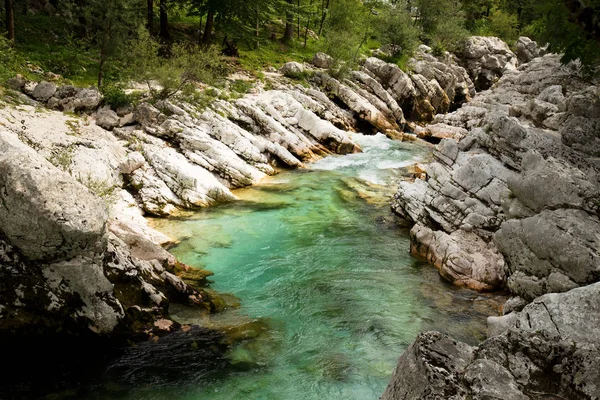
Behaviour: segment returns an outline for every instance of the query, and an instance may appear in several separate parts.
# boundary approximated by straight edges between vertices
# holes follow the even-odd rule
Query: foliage
[[[478,35],[487,36],[496,36],[508,43],[514,43],[519,36],[518,22],[518,18],[516,14],[512,14],[500,9],[493,9],[490,13],[489,17],[485,17],[476,23],[475,33]]]
[[[110,105],[112,109],[116,109],[122,107],[134,104],[138,96],[131,94],[126,93],[123,89],[122,85],[116,84],[109,84],[111,85],[106,85],[102,88],[103,100],[104,104]]]
[[[11,43],[4,35],[0,35],[0,82],[4,83],[10,78],[14,76],[23,66],[24,62],[14,49]]]
[[[405,7],[397,5],[390,5],[383,8],[381,17],[378,22],[378,34],[383,45],[390,45],[393,55],[400,54],[411,54],[419,44],[419,31],[414,24],[411,16]]]
[[[562,61],[566,63],[575,60],[580,60],[584,67],[587,73],[591,73],[597,69],[597,65],[600,61],[600,41],[593,38],[578,25],[571,20],[571,15],[564,2],[553,0],[543,0],[536,8],[539,13],[539,18],[532,27],[532,31],[537,39],[542,43],[549,43],[549,50],[555,52],[563,53]],[[589,4],[593,12],[589,11],[590,14],[594,14],[596,18],[600,18],[600,0],[589,0]],[[593,16],[589,15],[590,20]]]
[[[165,56],[159,55],[160,46],[149,34],[145,29],[139,28],[137,37],[130,44],[130,67],[132,78],[146,83],[153,97],[163,99],[168,98],[178,93],[186,86],[196,82],[200,82],[208,84],[213,84],[227,72],[227,67],[220,53],[219,49],[213,46],[204,48],[198,46],[175,43],[169,49],[169,53]]]
[[[469,34],[466,28],[466,18],[460,1],[456,0],[417,0],[418,12],[418,16],[417,20],[422,32],[422,40],[433,47],[450,51],[454,50],[459,43]]]
[[[326,27],[326,32],[323,43],[322,51],[330,55],[333,59],[333,70],[339,73],[349,68],[356,62],[357,54],[361,46],[364,42],[364,36],[369,32],[371,21],[371,11],[360,0],[337,0],[331,8],[329,18]]]

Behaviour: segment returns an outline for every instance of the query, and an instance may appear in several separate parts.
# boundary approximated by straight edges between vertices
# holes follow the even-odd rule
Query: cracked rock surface
[[[423,130],[446,132],[434,153],[434,162],[424,167],[427,176],[401,183],[392,206],[394,211],[414,225],[411,231],[411,251],[437,267],[442,277],[456,284],[479,290],[505,289],[513,296],[504,304],[503,316],[488,318],[488,339],[475,348],[456,342],[438,332],[424,332],[402,355],[389,385],[381,399],[600,399],[600,231],[599,206],[600,186],[597,144],[600,137],[600,105],[596,83],[582,80],[575,65],[562,66],[557,55],[547,54],[528,39],[521,38],[516,46],[519,59],[528,63],[514,69],[512,55],[505,49],[494,54],[497,62],[480,55],[479,51],[494,42],[473,38],[465,65],[476,85],[491,85],[453,113],[435,116],[433,124]]]

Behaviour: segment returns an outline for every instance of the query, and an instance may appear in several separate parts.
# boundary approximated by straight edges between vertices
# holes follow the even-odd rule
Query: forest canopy
[[[563,53],[565,62],[579,59],[591,71],[600,60],[600,0],[4,0],[0,66],[0,79],[5,80],[28,65],[28,71],[35,67],[62,75],[65,79],[108,87],[125,80],[148,75],[168,75],[165,71],[171,68],[180,74],[179,80],[168,85],[175,88],[189,80],[213,81],[227,70],[225,63],[235,59],[246,69],[259,70],[268,65],[276,66],[288,60],[306,60],[317,51],[323,51],[348,66],[373,49],[383,49],[382,54],[402,66],[419,44],[427,44],[438,54],[456,49],[467,35],[497,36],[511,44],[521,35],[528,36],[542,44],[548,44],[551,51]]]

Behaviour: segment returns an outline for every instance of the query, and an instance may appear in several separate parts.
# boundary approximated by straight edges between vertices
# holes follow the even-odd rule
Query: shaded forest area
[[[222,77],[236,68],[247,70],[259,77],[263,68],[270,66],[277,67],[287,61],[308,61],[318,50],[332,55],[336,70],[352,68],[363,56],[378,48],[382,49],[379,54],[402,67],[420,43],[431,46],[436,54],[454,50],[467,35],[496,35],[511,44],[521,35],[529,36],[541,43],[549,43],[551,51],[564,52],[564,61],[579,59],[591,72],[600,58],[600,0],[272,0],[5,0],[2,19],[4,35],[0,35],[0,79],[4,81],[19,72],[34,80],[45,72],[59,75],[54,78],[86,85],[95,84],[104,91],[120,96],[122,83],[132,80],[140,82],[158,81],[162,89],[160,95],[166,97],[184,89],[190,81],[214,84]]]

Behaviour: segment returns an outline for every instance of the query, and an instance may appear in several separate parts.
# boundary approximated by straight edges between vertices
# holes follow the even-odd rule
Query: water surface
[[[249,317],[268,324],[269,331],[257,339],[234,348],[228,355],[232,367],[198,379],[179,382],[166,388],[147,387],[133,392],[130,398],[167,399],[277,399],[290,400],[377,399],[384,390],[399,355],[421,331],[434,329],[450,333],[456,338],[474,343],[484,337],[486,316],[495,313],[496,302],[487,297],[443,283],[434,269],[410,256],[408,231],[397,224],[389,209],[389,201],[404,173],[402,167],[412,164],[427,154],[428,150],[415,144],[391,141],[381,134],[374,136],[355,135],[364,153],[324,158],[300,170],[283,172],[252,188],[236,191],[241,201],[204,210],[186,219],[156,221],[158,229],[181,241],[171,251],[184,263],[214,271],[212,289],[233,294],[241,300],[241,307],[213,317],[213,325]],[[206,323],[183,310],[174,310],[174,316],[184,322]]]

